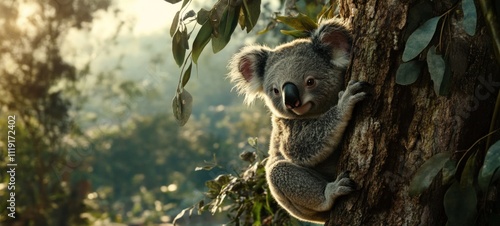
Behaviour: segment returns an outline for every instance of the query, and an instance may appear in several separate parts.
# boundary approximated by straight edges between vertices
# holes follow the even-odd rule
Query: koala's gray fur
[[[266,164],[266,176],[272,194],[279,204],[292,215],[302,220],[321,223],[326,221],[336,198],[351,192],[355,185],[347,173],[342,173],[336,178],[332,154],[341,141],[345,129],[351,117],[354,106],[368,95],[361,90],[367,83],[350,81],[345,91],[341,91],[344,84],[344,72],[349,62],[351,49],[351,36],[347,28],[335,20],[328,20],[323,23],[306,39],[299,39],[279,46],[273,49],[264,46],[254,45],[245,47],[233,57],[229,66],[231,71],[229,77],[240,93],[245,94],[246,103],[252,102],[255,97],[262,98],[272,113],[272,124],[273,128],[270,143],[269,158]]]

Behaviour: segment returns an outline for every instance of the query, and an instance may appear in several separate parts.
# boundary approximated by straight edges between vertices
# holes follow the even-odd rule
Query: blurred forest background
[[[242,105],[242,98],[235,95],[225,77],[228,59],[242,45],[255,41],[256,35],[237,34],[236,40],[247,40],[233,42],[215,57],[208,51],[200,58],[200,67],[194,71],[192,81],[188,86],[195,99],[192,117],[184,127],[179,127],[172,114],[171,103],[180,70],[172,58],[169,31],[170,23],[179,5],[173,5],[161,0],[144,1],[136,0],[117,1],[71,0],[28,0],[22,1],[6,0],[0,2],[0,143],[0,167],[0,225],[108,225],[121,223],[131,225],[168,224],[183,209],[199,201],[206,190],[205,181],[213,179],[222,172],[232,173],[249,164],[238,158],[241,152],[252,148],[247,143],[247,137],[258,137],[259,145],[265,148],[270,131],[268,115],[262,106],[257,104],[250,108]],[[16,130],[15,220],[7,216],[8,181],[7,166],[7,118],[10,114],[16,116]],[[190,225],[209,225],[227,221],[224,216],[205,215],[192,218]],[[214,155],[219,166],[207,171],[194,171],[197,166],[214,161]],[[269,43],[273,41],[272,34],[257,37]],[[212,5],[213,1],[202,3]]]

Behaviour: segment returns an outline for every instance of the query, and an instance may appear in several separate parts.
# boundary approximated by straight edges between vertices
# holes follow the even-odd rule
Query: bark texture
[[[468,36],[461,27],[456,16],[448,18],[450,26],[444,26],[442,44],[446,46],[446,61],[452,75],[449,96],[436,96],[427,68],[424,67],[418,80],[413,85],[403,86],[395,84],[395,77],[404,48],[405,39],[412,31],[406,31],[408,14],[417,1],[340,0],[341,14],[344,18],[349,18],[354,32],[354,52],[349,73],[351,78],[370,82],[373,86],[373,97],[358,106],[351,124],[347,131],[340,159],[339,171],[350,170],[352,178],[358,183],[360,190],[339,200],[332,211],[331,219],[324,225],[445,225],[447,221],[443,206],[443,197],[447,187],[435,182],[431,185],[430,189],[419,196],[411,198],[408,193],[409,184],[417,169],[430,157],[441,152],[450,152],[458,156],[480,138],[488,133],[495,100],[500,86],[500,70],[491,50],[491,41],[479,11],[476,35],[472,37]],[[432,1],[434,15],[441,15],[453,6],[455,2],[445,1]]]

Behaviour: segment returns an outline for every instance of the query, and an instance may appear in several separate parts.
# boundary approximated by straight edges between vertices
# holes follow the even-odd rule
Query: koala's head
[[[334,20],[328,20],[320,25],[307,39],[299,39],[279,46],[273,49],[263,46],[255,45],[245,47],[233,57],[229,66],[231,71],[229,77],[240,93],[245,94],[245,102],[250,103],[257,97],[262,98],[273,114],[278,117],[294,119],[299,118],[313,118],[322,114],[338,103],[338,92],[342,89],[344,82],[344,72],[349,62],[351,49],[351,36],[348,30],[342,25]]]

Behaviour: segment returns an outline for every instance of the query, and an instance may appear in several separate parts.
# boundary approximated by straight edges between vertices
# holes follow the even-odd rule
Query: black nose
[[[301,106],[300,95],[298,88],[292,83],[285,83],[283,86],[283,99],[286,106],[291,109],[297,107]]]

